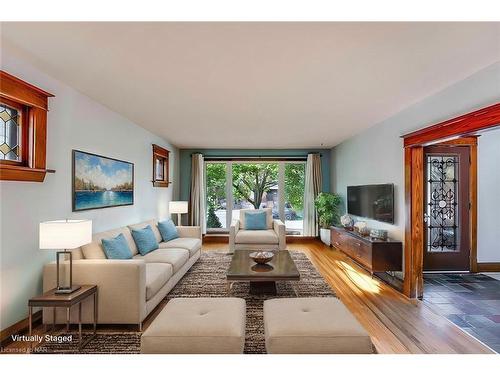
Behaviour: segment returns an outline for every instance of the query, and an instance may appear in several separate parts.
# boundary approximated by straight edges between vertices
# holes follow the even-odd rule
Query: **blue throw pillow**
[[[170,218],[166,220],[158,223],[158,228],[162,237],[163,241],[169,241],[178,238],[179,236],[177,229],[175,225]]]
[[[145,255],[150,252],[159,248],[158,243],[150,225],[148,225],[144,228],[139,230],[132,229],[132,235],[135,242],[137,246],[138,250],[141,255]]]
[[[246,212],[245,213],[245,229],[250,230],[266,230],[267,228],[267,223],[266,212],[264,211],[248,211]]]
[[[105,254],[108,259],[131,259],[132,255],[131,251],[126,239],[122,233],[114,238],[108,239],[102,239],[102,243]]]

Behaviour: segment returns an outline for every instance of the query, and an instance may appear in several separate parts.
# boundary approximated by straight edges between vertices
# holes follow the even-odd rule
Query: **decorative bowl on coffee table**
[[[273,252],[265,251],[257,251],[249,254],[249,257],[255,262],[259,264],[265,264],[272,260],[274,254]]]

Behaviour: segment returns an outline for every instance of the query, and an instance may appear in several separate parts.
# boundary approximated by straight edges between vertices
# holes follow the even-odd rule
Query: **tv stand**
[[[339,227],[331,226],[331,242],[332,246],[343,252],[371,273],[393,271],[402,271],[402,256],[403,250],[401,241],[387,240],[380,240],[362,236],[357,233]]]

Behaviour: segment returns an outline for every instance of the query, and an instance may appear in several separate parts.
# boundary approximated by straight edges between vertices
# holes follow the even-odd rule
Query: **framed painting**
[[[119,160],[77,150],[73,150],[72,155],[72,203],[73,211],[79,211],[102,208],[129,205],[133,205],[134,201],[134,164],[129,162]]]

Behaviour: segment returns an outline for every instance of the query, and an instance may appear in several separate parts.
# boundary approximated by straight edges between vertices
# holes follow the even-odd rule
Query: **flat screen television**
[[[347,186],[347,209],[348,213],[353,215],[393,224],[394,222],[394,184],[377,184],[375,185]]]

